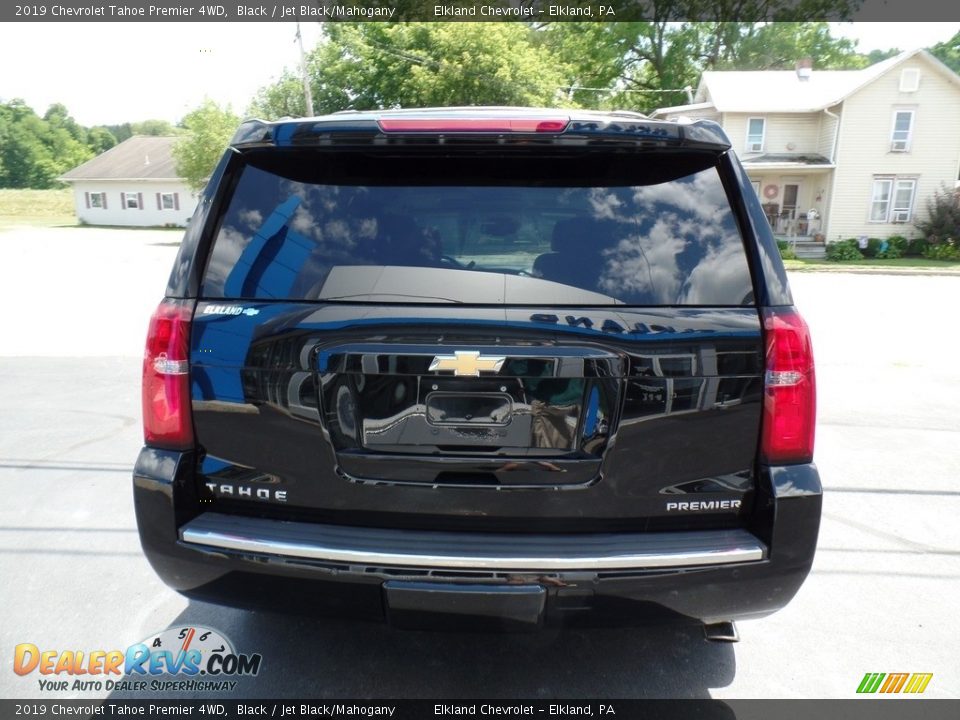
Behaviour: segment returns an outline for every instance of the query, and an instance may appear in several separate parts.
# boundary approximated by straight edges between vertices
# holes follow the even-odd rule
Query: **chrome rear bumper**
[[[207,550],[219,549],[334,563],[370,566],[518,572],[619,571],[714,566],[759,561],[768,557],[765,544],[745,530],[612,534],[561,534],[539,535],[466,533],[365,528],[284,521],[204,513],[179,528],[181,542]]]

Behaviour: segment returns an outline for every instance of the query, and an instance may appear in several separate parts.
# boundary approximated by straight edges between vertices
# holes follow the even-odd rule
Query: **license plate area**
[[[507,630],[532,630],[542,625],[546,606],[546,589],[539,585],[482,585],[397,581],[389,581],[383,584],[384,603],[388,622],[393,626],[408,629],[438,628],[502,631]]]
[[[324,348],[317,360],[324,423],[337,452],[349,452],[351,461],[364,452],[423,457],[494,455],[514,459],[578,456],[601,457],[620,398],[624,370],[622,358],[604,349],[529,345],[488,347],[479,345],[463,351],[456,346],[430,346],[361,343]],[[499,370],[481,368],[477,375],[460,374],[445,368],[429,370],[437,357],[446,358],[457,353],[505,359]]]
[[[482,393],[438,392],[434,391],[427,394],[425,400],[427,423],[436,426],[480,426],[503,427],[511,422],[513,410],[513,400],[510,395],[503,393]]]

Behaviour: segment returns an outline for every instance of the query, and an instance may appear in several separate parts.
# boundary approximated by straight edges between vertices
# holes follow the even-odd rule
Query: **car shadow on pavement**
[[[232,696],[247,698],[487,698],[491,699],[640,698],[710,698],[709,689],[730,685],[735,675],[735,654],[731,644],[706,642],[701,626],[688,624],[653,625],[624,629],[582,628],[506,634],[396,630],[379,623],[235,610],[193,601],[168,627],[196,625],[214,628],[230,639],[237,653],[261,653],[263,661],[257,678],[240,677]],[[191,691],[177,694],[157,693],[155,698],[211,696],[215,693]],[[114,692],[112,699],[150,697],[141,693]]]

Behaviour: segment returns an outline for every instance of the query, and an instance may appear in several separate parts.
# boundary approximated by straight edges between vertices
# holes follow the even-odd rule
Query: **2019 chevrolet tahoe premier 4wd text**
[[[451,618],[508,627],[588,621],[630,623],[652,617],[687,618],[710,624],[771,613],[788,603],[810,570],[818,533],[822,490],[812,458],[815,414],[814,370],[808,329],[793,305],[784,269],[759,202],[723,131],[716,124],[659,122],[637,114],[495,108],[340,113],[326,117],[242,124],[207,186],[180,248],[165,295],[151,321],[143,368],[144,444],[134,471],[135,506],[143,549],[162,580],[188,597],[234,605],[367,615],[400,624],[440,624]]]

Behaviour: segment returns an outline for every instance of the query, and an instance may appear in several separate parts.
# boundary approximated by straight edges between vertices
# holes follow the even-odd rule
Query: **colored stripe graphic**
[[[857,693],[875,693],[879,687],[881,682],[886,675],[883,673],[866,673],[857,690]]]
[[[933,674],[931,673],[914,673],[911,678],[904,692],[907,693],[923,693],[932,678]]]
[[[909,673],[890,673],[880,689],[880,693],[896,693],[900,692],[909,677]]]
[[[918,694],[923,693],[933,677],[933,673],[866,673],[855,692],[862,694],[870,694],[878,692],[889,694],[902,693]]]

